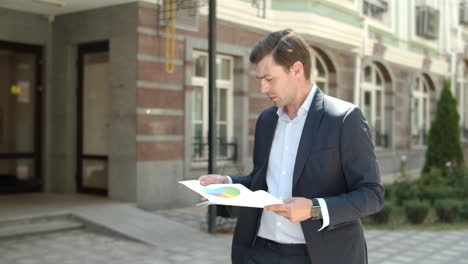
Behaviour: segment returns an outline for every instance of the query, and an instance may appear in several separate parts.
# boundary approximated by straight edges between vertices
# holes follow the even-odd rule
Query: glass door
[[[78,68],[78,88],[79,86],[78,103],[78,159],[77,184],[79,192],[93,193],[106,195],[108,187],[108,147],[109,113],[109,64],[108,41],[95,43],[85,44],[79,45]]]
[[[0,193],[40,191],[42,186],[41,175],[41,131],[40,127],[41,109],[41,62],[42,48],[38,46],[27,45],[0,41]]]

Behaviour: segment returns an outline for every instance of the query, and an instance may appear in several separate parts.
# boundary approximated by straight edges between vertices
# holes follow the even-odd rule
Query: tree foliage
[[[461,138],[459,122],[460,118],[457,108],[457,101],[453,96],[450,89],[450,81],[446,80],[438,102],[436,115],[429,132],[428,145],[426,153],[426,159],[423,171],[428,173],[431,167],[439,168],[446,172],[447,167],[457,168],[463,165],[463,151],[461,142]]]

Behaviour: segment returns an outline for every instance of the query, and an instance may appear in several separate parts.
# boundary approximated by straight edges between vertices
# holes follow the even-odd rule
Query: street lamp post
[[[208,81],[209,93],[209,107],[208,111],[209,115],[209,121],[208,144],[209,148],[208,165],[208,173],[213,175],[216,171],[216,159],[217,155],[216,126],[217,101],[216,90],[216,18],[216,0],[210,0],[209,3],[208,37],[209,69]],[[215,233],[216,229],[216,205],[210,205],[208,211],[208,233]]]

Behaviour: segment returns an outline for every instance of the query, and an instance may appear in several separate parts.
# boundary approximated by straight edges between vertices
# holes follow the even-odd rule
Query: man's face
[[[296,91],[297,91],[294,79],[291,72],[287,72],[283,67],[275,63],[271,54],[264,57],[256,66],[256,76],[260,81],[261,92],[267,95],[269,99],[273,102],[275,106],[282,107],[287,105],[293,102],[296,96]]]

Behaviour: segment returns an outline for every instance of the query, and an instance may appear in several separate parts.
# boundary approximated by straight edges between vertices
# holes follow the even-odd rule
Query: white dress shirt
[[[268,188],[268,192],[283,201],[292,197],[292,185],[295,162],[300,140],[309,109],[317,89],[317,85],[313,84],[312,88],[299,110],[296,116],[292,121],[282,107],[278,108],[278,121],[275,132],[270,153],[266,179]],[[304,244],[305,240],[300,223],[294,223],[285,218],[270,211],[263,211],[258,236],[284,244]],[[321,198],[317,198],[321,208],[322,214],[323,226],[317,231],[320,231],[329,225],[329,216],[327,206],[325,200]],[[232,179],[228,176],[229,182],[232,183]]]
[[[314,83],[307,97],[299,109],[296,117],[292,121],[282,107],[278,108],[278,120],[270,153],[266,179],[268,188],[268,192],[281,200],[286,200],[292,197],[292,189],[293,173],[299,144],[303,129],[312,100],[318,87]],[[300,223],[293,223],[286,218],[269,211],[263,211],[258,235],[267,239],[286,244],[294,244],[305,243],[304,237]],[[323,220],[323,224],[319,231],[329,225],[329,216],[325,201],[319,197],[318,200],[321,207]]]

